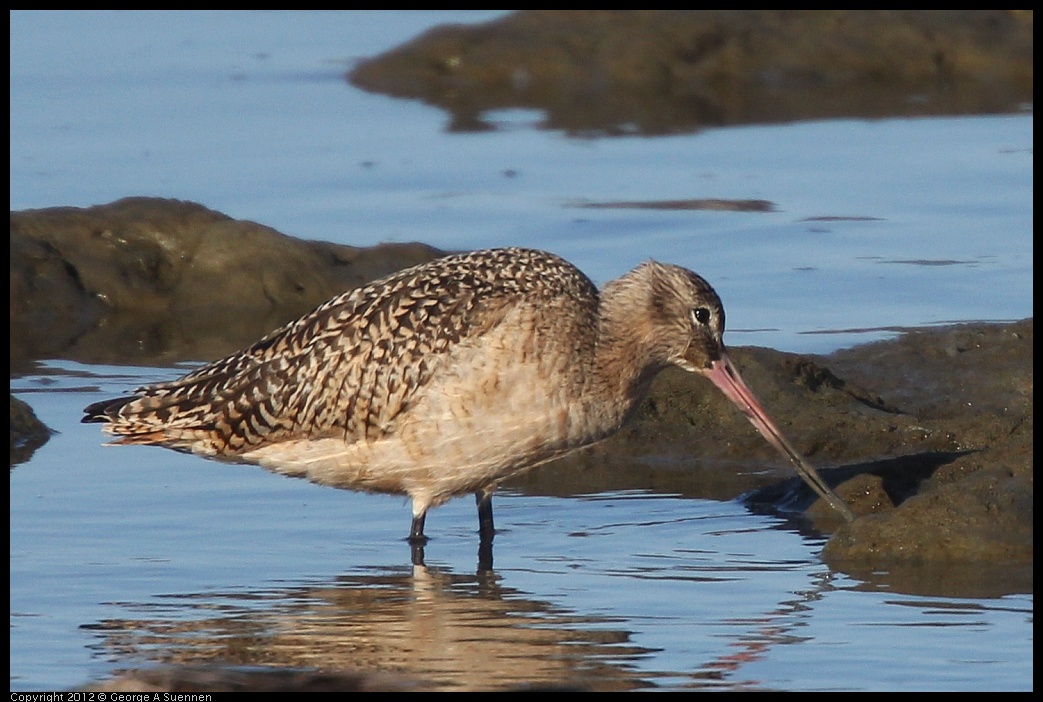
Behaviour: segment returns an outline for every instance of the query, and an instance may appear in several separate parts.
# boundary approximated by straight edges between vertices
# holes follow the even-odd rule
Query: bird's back
[[[245,350],[202,367],[176,381],[139,388],[132,397],[96,403],[86,408],[84,422],[106,422],[105,430],[119,437],[115,443],[160,445],[206,455],[234,457],[280,443],[337,439],[346,443],[373,442],[395,433],[410,409],[452,361],[459,349],[480,347],[483,339],[521,308],[534,311],[526,314],[529,336],[545,334],[577,347],[594,344],[598,300],[596,288],[579,270],[557,256],[527,249],[499,249],[445,257],[398,273],[332,299],[305,316],[277,330]],[[495,336],[501,344],[512,335],[501,330]],[[565,328],[545,330],[547,324]]]

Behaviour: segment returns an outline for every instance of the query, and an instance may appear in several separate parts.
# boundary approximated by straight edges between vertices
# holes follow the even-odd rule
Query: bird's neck
[[[642,295],[640,287],[628,285],[625,277],[607,285],[602,292],[599,307],[599,331],[595,357],[595,385],[592,389],[603,406],[611,407],[616,428],[623,423],[646,396],[653,380],[669,363],[665,360],[647,313],[647,298]]]

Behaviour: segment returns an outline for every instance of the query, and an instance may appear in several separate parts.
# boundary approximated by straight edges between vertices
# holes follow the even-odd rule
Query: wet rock
[[[260,224],[234,219],[194,203],[154,198],[133,197],[89,208],[60,207],[11,213],[11,364],[14,371],[33,358],[62,357],[87,362],[107,363],[146,362],[163,364],[183,360],[209,360],[241,348],[337,294],[394,271],[438,257],[442,252],[422,244],[391,244],[362,248],[292,238]]]
[[[425,101],[451,113],[451,130],[474,131],[494,128],[486,113],[504,108],[532,108],[545,112],[544,127],[582,135],[657,134],[694,130],[710,126],[810,119],[1012,112],[1033,102],[1033,11],[807,10],[690,10],[572,11],[519,11],[484,24],[439,26],[398,48],[359,63],[348,75],[350,82],[364,90]]]
[[[994,325],[965,325],[909,332],[894,341],[841,351],[829,357],[839,373],[872,384],[910,415],[917,417],[924,432],[949,441],[961,455],[934,470],[908,499],[899,501],[895,510],[840,527],[822,555],[832,564],[945,561],[1031,562],[1033,550],[1033,504],[1032,319],[1015,323]]]
[[[10,463],[11,467],[29,460],[35,451],[47,441],[52,433],[50,429],[39,420],[29,405],[11,394],[10,399]]]
[[[1032,521],[1032,480],[1028,477],[1015,475],[1010,469],[978,471],[959,481],[925,490],[913,496],[892,511],[871,515],[839,528],[823,550],[823,557],[829,564],[842,566],[852,561],[886,567],[893,562],[966,561],[1031,562],[1033,554]]]

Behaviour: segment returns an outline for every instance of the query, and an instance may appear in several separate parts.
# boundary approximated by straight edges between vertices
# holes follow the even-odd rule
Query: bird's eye
[[[703,325],[707,325],[712,317],[709,309],[705,307],[699,307],[692,310],[691,313],[693,320],[697,323]]]

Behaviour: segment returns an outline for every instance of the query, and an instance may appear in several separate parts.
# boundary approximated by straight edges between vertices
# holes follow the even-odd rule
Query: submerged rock
[[[347,76],[352,84],[368,91],[421,100],[450,112],[452,131],[475,131],[495,128],[489,112],[511,108],[531,108],[544,112],[543,126],[579,135],[654,134],[690,131],[712,126],[850,117],[1000,113],[1022,110],[1033,98],[1033,14],[1031,10],[886,10],[587,10],[519,11],[483,24],[438,26],[396,49],[360,62]]]

